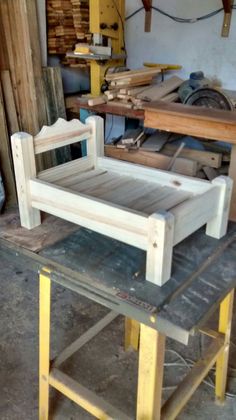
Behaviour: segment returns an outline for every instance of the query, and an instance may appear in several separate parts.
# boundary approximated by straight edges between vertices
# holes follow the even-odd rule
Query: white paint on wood
[[[147,249],[146,272],[146,276],[147,280],[161,287],[166,281],[168,281],[171,275],[172,257],[173,249],[174,227],[174,217],[170,212],[162,211],[164,212],[155,213],[150,216],[148,220],[148,245]]]
[[[69,177],[74,176],[79,173],[87,171],[93,168],[93,159],[90,155],[89,157],[85,157],[79,158],[69,162],[67,162],[64,164],[59,165],[40,172],[38,173],[37,178],[49,182],[56,182],[65,178]]]
[[[82,123],[76,119],[69,121],[59,118],[53,125],[49,126],[44,126],[38,134],[34,138],[34,142],[35,154],[37,154],[51,150],[74,143],[85,140],[89,139],[91,135],[91,130],[90,126]]]
[[[87,142],[87,154],[93,156],[94,160],[94,165],[96,168],[97,164],[97,158],[100,157],[104,156],[104,119],[98,116],[91,116],[86,119],[86,124],[91,127],[91,141]]]
[[[217,214],[211,221],[207,223],[206,234],[215,238],[219,239],[226,234],[227,230],[229,214],[230,204],[233,186],[233,182],[231,178],[225,176],[221,176],[214,179],[211,183],[218,188],[219,192],[217,201],[215,202],[215,206],[217,210]]]
[[[145,167],[141,165],[133,164],[128,163],[114,159],[103,157],[105,158],[98,158],[98,166],[101,168],[112,171],[135,177],[137,179],[141,179],[152,182],[155,182],[160,185],[172,187],[178,189],[184,190],[199,194],[210,189],[210,185],[209,182],[181,175],[173,174],[169,172]]]
[[[36,176],[36,168],[34,151],[33,144],[33,137],[27,133],[19,132],[11,136],[11,141],[14,165],[17,190],[18,197],[19,209],[21,221],[21,225],[26,228],[31,229],[41,224],[40,212],[32,206],[32,200],[29,182],[31,178]]]
[[[122,208],[121,206],[110,204],[101,200],[92,198],[83,194],[79,194],[75,192],[70,192],[64,188],[34,179],[30,181],[31,195],[32,203],[33,207],[62,218],[113,238],[142,249],[146,249],[147,218],[140,213]]]

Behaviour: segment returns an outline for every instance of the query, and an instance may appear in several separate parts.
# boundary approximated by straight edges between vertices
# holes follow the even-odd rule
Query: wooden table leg
[[[140,323],[137,321],[133,319],[126,317],[125,318],[125,351],[126,351],[130,348],[132,348],[137,351],[139,347],[140,327]]]
[[[39,420],[48,420],[49,412],[49,381],[50,359],[50,310],[51,292],[51,288],[50,271],[46,269],[43,269],[40,274],[39,279]]]
[[[165,346],[165,336],[153,329],[141,323],[140,339],[139,360],[138,384],[137,407],[137,413],[136,420],[160,420],[161,412],[161,402],[164,366]]]
[[[219,332],[225,334],[225,345],[224,350],[220,354],[217,360],[216,365],[216,370],[215,391],[216,399],[219,403],[223,403],[225,399],[225,395],[227,379],[228,363],[229,355],[230,339],[232,318],[233,310],[234,288],[226,297],[222,302],[220,306],[219,323]]]
[[[231,201],[230,215],[229,218],[232,221],[236,221],[236,145],[232,145],[230,162],[229,171],[229,176],[232,178],[233,182],[233,189]]]

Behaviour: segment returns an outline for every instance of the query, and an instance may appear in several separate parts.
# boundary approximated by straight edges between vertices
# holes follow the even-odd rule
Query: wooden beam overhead
[[[145,9],[145,32],[151,32],[151,27],[152,9],[152,0],[142,0],[143,5]]]
[[[224,11],[224,17],[222,29],[222,37],[228,37],[229,35],[231,21],[232,13],[232,7],[234,3],[234,0],[222,0]]]

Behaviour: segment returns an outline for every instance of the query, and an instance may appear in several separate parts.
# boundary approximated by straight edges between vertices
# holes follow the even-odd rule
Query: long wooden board
[[[158,100],[172,92],[176,89],[183,83],[183,79],[182,79],[177,76],[174,76],[169,79],[155,85],[151,87],[146,89],[142,92],[137,95],[137,98],[143,100],[150,101],[154,101]]]
[[[113,146],[105,145],[105,156],[111,157],[122,160],[155,168],[162,169],[166,169],[169,163],[170,163],[171,157],[165,155],[160,153],[154,153],[141,150],[135,150],[125,151],[127,150],[117,148]],[[172,169],[173,172],[179,173],[190,176],[195,176],[197,172],[197,165],[196,161],[188,159],[177,157]]]
[[[149,127],[182,134],[186,134],[214,140],[219,140],[236,144],[236,112],[199,107],[183,105],[184,104],[168,103],[157,101],[144,106],[145,112],[145,126]]]
[[[13,171],[13,167],[11,163],[12,161],[10,148],[8,132],[7,130],[5,114],[2,94],[1,85],[0,83],[0,136],[1,134],[0,141],[0,171],[3,177],[3,182],[6,189],[6,200],[7,204],[16,204],[16,191],[14,178]]]

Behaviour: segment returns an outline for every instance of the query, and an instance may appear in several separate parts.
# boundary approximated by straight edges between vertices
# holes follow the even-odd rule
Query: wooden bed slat
[[[92,157],[88,156],[86,156],[54,167],[40,172],[38,173],[37,178],[49,182],[53,182],[57,183],[57,182],[67,178],[72,177],[81,172],[82,173],[87,170],[92,169],[93,165],[93,161]]]
[[[176,174],[161,170],[157,170],[140,165],[127,163],[126,162],[115,159],[103,157],[98,157],[98,165],[99,167],[113,172],[117,172],[123,175],[131,176],[145,181],[154,182],[160,186],[168,186],[177,189],[185,190],[190,192],[199,194],[204,192],[211,188],[208,181],[198,179]]]

